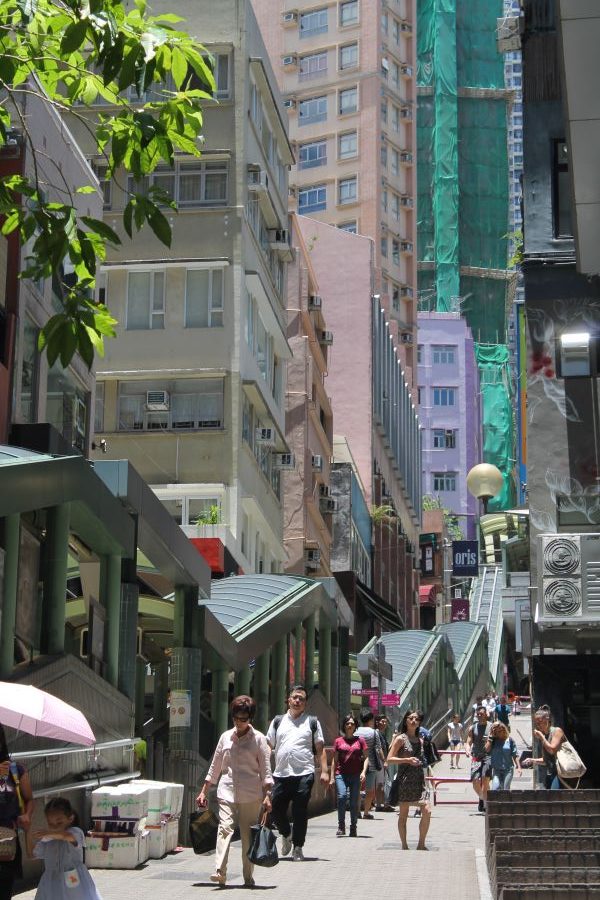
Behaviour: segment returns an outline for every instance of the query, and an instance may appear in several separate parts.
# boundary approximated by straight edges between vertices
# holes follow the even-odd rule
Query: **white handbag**
[[[563,779],[571,781],[576,780],[575,790],[579,784],[579,780],[586,774],[587,769],[576,750],[569,741],[565,739],[559,748],[556,753],[556,764],[557,774],[564,787],[573,788],[571,784],[564,784]]]

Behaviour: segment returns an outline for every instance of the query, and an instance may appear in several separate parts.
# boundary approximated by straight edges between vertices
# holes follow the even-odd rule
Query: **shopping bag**
[[[279,860],[276,844],[276,838],[271,827],[269,827],[267,817],[265,816],[255,825],[251,826],[251,837],[250,846],[247,852],[247,857],[251,863],[261,867],[272,867],[278,864]]]
[[[574,747],[568,740],[564,740],[560,746],[556,754],[556,764],[557,774],[562,785],[565,787],[573,789],[578,787],[580,778],[586,773],[587,769]],[[565,784],[565,779],[577,779],[577,783],[574,787],[572,784]]]
[[[217,818],[209,808],[192,812],[189,817],[189,833],[190,839],[194,853],[201,854],[215,848],[218,822]]]

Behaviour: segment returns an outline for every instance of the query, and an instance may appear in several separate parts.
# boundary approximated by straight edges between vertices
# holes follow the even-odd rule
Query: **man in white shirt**
[[[293,849],[293,861],[304,860],[303,852],[308,820],[308,805],[315,777],[315,756],[321,755],[321,781],[325,787],[329,785],[327,757],[324,747],[324,738],[320,723],[305,712],[307,694],[303,685],[296,685],[291,688],[288,700],[288,713],[274,718],[267,732],[267,740],[275,754],[275,765],[273,773],[274,785],[272,797],[272,814],[273,820],[282,837],[281,855],[286,856]],[[292,803],[292,824],[288,817],[288,804]]]

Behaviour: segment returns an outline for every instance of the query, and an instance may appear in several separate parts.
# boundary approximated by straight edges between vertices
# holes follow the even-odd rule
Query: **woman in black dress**
[[[426,850],[425,841],[430,824],[431,812],[425,782],[425,768],[426,764],[423,753],[423,740],[419,734],[419,713],[410,709],[405,714],[400,727],[400,732],[394,736],[386,762],[398,766],[398,781],[399,785],[398,798],[400,805],[398,827],[402,848],[408,850],[407,837],[407,822],[410,805],[417,805],[421,811],[417,850]]]
[[[13,830],[16,834],[18,827],[26,831],[30,828],[33,807],[33,796],[28,774],[22,766],[11,761],[3,728],[0,724],[0,827]],[[11,860],[0,861],[0,900],[10,900],[13,896],[14,883],[17,878],[22,877],[22,861],[21,846],[17,835],[15,857]]]

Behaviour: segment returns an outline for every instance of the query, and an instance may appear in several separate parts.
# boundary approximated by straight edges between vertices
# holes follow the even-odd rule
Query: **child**
[[[34,900],[101,900],[94,883],[83,861],[84,834],[79,827],[75,827],[76,815],[68,799],[57,797],[46,803],[45,813],[49,829],[33,834],[33,856],[44,860],[45,867]]]
[[[463,743],[463,727],[459,715],[454,714],[451,720],[448,724],[448,738],[450,749],[457,752],[451,754],[451,760],[450,769],[459,769],[459,749]]]

